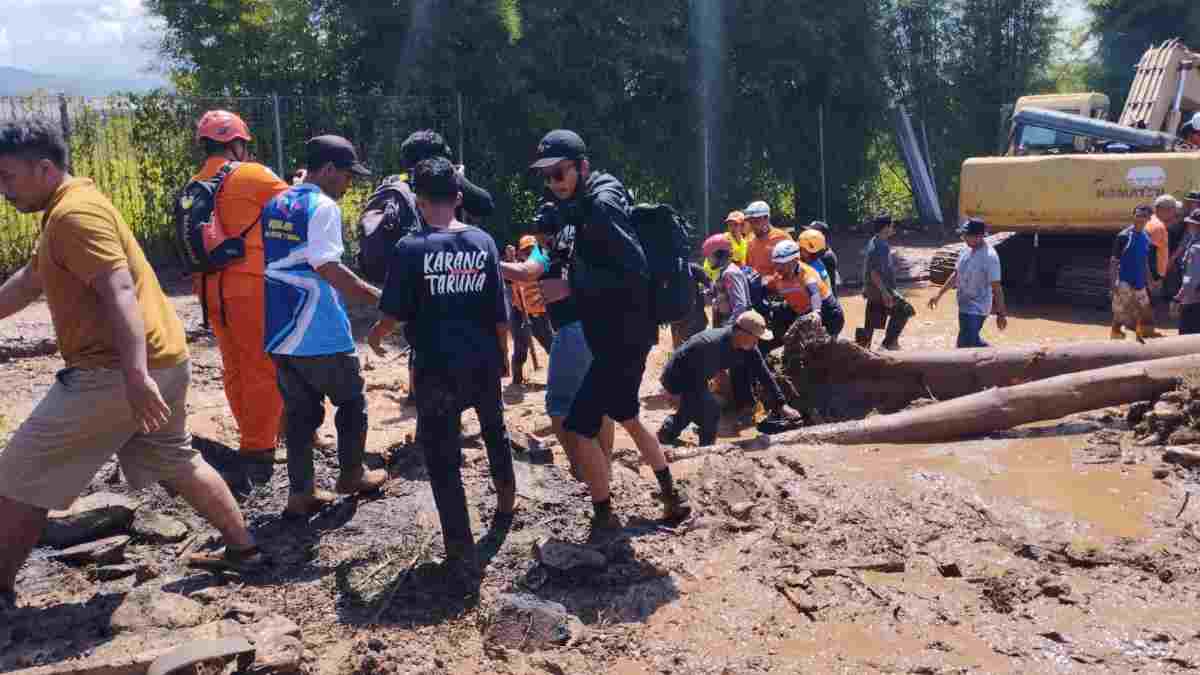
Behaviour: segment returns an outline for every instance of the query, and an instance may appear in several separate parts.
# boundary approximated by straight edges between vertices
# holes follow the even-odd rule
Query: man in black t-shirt
[[[613,175],[591,170],[584,141],[573,131],[558,129],[547,134],[538,145],[537,158],[530,168],[541,173],[564,228],[574,227],[574,243],[568,279],[548,279],[541,281],[543,297],[549,302],[572,296],[593,358],[564,424],[565,429],[577,436],[577,463],[594,505],[593,534],[610,533],[622,525],[612,512],[610,498],[611,459],[597,440],[605,415],[623,426],[637,445],[643,460],[653,468],[661,489],[659,496],[667,519],[685,518],[691,510],[685,493],[675,485],[660,443],[641,421],[639,391],[649,351],[657,339],[657,326],[650,309],[649,265],[629,219],[630,195]]]
[[[498,502],[492,528],[511,526],[516,493],[510,443],[504,422],[500,379],[508,373],[508,309],[499,268],[499,253],[492,237],[480,229],[457,221],[453,214],[462,201],[460,178],[448,159],[438,158],[421,161],[414,170],[413,187],[428,230],[406,236],[397,245],[379,307],[384,316],[372,329],[368,341],[378,354],[384,337],[402,324],[406,338],[420,356],[414,369],[418,415],[417,427],[443,532],[448,572],[472,594],[477,593],[480,572],[461,476],[461,415],[466,408],[474,408],[480,422]]]

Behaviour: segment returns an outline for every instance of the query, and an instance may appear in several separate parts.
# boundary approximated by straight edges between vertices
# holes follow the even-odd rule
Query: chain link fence
[[[432,128],[448,138],[462,139],[463,127],[461,101],[447,97],[417,97],[407,96],[202,98],[151,94],[128,97],[0,97],[0,122],[41,116],[60,124],[70,145],[72,174],[93,179],[123,214],[153,261],[168,264],[174,260],[175,252],[171,227],[173,194],[186,183],[203,159],[193,138],[195,121],[208,109],[228,109],[244,117],[255,138],[250,148],[256,159],[286,178],[302,164],[304,143],[316,134],[335,133],[351,139],[377,177],[400,171],[399,144],[414,130]],[[40,228],[40,214],[19,214],[6,202],[0,202],[0,278],[6,278],[31,256]],[[372,186],[361,184],[347,197],[344,212],[352,216]]]

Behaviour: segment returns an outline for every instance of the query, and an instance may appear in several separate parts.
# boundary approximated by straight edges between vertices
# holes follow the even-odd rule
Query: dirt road
[[[489,530],[493,500],[477,424],[468,414],[465,473],[476,532],[489,565],[480,607],[465,607],[438,594],[431,565],[407,563],[441,556],[435,513],[418,450],[410,444],[416,420],[399,403],[406,393],[403,359],[367,357],[371,463],[387,467],[394,479],[377,499],[343,501],[308,524],[280,521],[287,483],[283,466],[247,465],[235,458],[236,436],[220,385],[219,357],[211,340],[196,332],[192,345],[195,376],[190,405],[197,444],[233,485],[261,541],[278,562],[271,574],[235,585],[180,567],[176,557],[186,548],[213,545],[211,533],[187,508],[158,489],[138,496],[146,508],[177,518],[198,535],[178,544],[132,544],[129,555],[162,571],[152,582],[168,592],[218,597],[207,611],[216,615],[239,601],[288,616],[302,627],[307,673],[400,673],[1089,672],[1172,671],[1200,667],[1195,604],[1200,594],[1198,503],[1176,519],[1187,484],[1180,473],[1153,479],[1153,450],[1124,440],[1100,453],[1091,436],[1123,433],[1122,411],[1103,411],[982,439],[933,446],[789,447],[682,461],[673,469],[689,486],[699,513],[680,527],[660,525],[650,471],[638,468],[630,439],[619,434],[613,504],[626,520],[625,538],[605,551],[607,566],[590,572],[557,572],[535,562],[530,549],[543,536],[583,541],[589,508],[583,488],[571,480],[557,448],[550,464],[538,453],[519,454],[520,512],[511,531]],[[106,627],[113,605],[137,580],[99,581],[94,570],[50,561],[51,549],[39,549],[19,578],[22,608],[0,635],[0,672],[82,656],[109,639]],[[514,591],[561,603],[575,617],[566,646],[530,653],[526,642],[504,650],[485,640],[506,594]],[[1105,338],[1105,315],[1059,307],[1017,308],[1004,334],[990,322],[983,335],[998,345]],[[60,364],[53,355],[0,362],[0,427],[8,432],[28,414]],[[554,446],[543,409],[545,370],[529,373],[530,386],[506,390],[507,418],[518,446]],[[957,327],[952,294],[932,313],[923,307],[932,289],[918,286],[907,290],[919,311],[903,341],[905,347],[951,347]],[[34,345],[50,334],[45,306],[36,306],[0,325],[0,345]],[[646,421],[655,429],[668,412],[657,382],[670,343],[665,332],[642,388]],[[862,323],[862,301],[846,292],[847,332]],[[91,490],[123,491],[111,467],[101,471]],[[319,480],[333,483],[336,459],[332,452],[319,459]],[[191,297],[175,300],[192,329],[200,313]],[[726,422],[722,435],[748,437],[754,432]],[[334,441],[331,422],[321,432]]]

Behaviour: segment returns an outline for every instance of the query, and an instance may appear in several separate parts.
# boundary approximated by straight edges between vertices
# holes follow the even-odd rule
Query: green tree
[[[1096,55],[1097,67],[1088,72],[1090,88],[1106,93],[1111,98],[1113,111],[1121,110],[1135,74],[1134,68],[1148,48],[1173,38],[1197,41],[1194,37],[1200,30],[1200,4],[1187,0],[1090,0],[1088,6],[1091,12],[1090,33],[1097,43]]]

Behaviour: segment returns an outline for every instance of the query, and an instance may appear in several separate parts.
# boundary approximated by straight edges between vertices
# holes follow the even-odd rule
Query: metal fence
[[[431,128],[461,143],[464,134],[461,99],[442,97],[357,96],[353,97],[304,97],[276,96],[217,98],[151,95],[143,97],[0,97],[0,121],[38,117],[50,119],[61,125],[71,148],[71,172],[93,179],[118,207],[152,257],[163,261],[174,253],[170,235],[172,195],[185,184],[202,159],[193,137],[195,121],[208,109],[228,109],[244,117],[255,138],[250,148],[256,158],[286,178],[302,161],[303,145],[311,136],[334,132],[351,139],[378,176],[399,171],[399,144],[413,130]],[[36,241],[39,224],[35,216],[18,214],[9,204],[0,201],[0,278],[6,277],[28,258]]]

